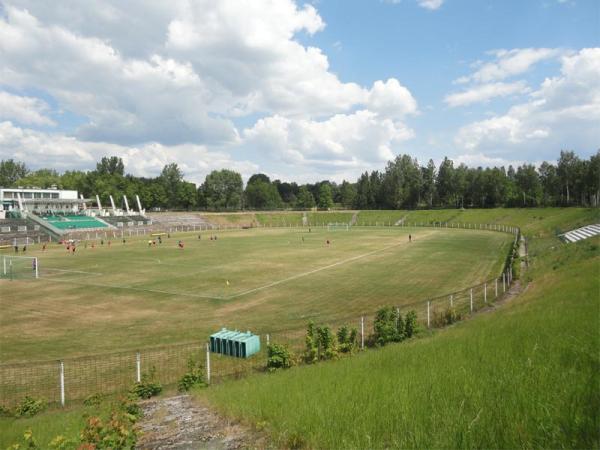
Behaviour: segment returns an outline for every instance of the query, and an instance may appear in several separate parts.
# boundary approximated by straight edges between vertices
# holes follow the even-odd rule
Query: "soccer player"
[[[19,252],[19,248],[18,245],[15,245],[14,247],[15,253],[18,253]]]

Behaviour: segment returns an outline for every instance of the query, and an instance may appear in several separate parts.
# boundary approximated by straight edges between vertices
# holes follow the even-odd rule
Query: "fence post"
[[[484,303],[487,303],[487,283],[484,283]]]
[[[470,311],[473,312],[473,290],[471,287],[470,292]]]
[[[502,276],[503,290],[503,294],[506,290],[506,274],[507,273],[503,272]]]
[[[210,364],[210,348],[208,342],[206,345],[206,380],[207,384],[210,384],[211,373]]]
[[[453,295],[450,295],[450,306],[452,309],[453,305]]]
[[[430,328],[430,301],[427,301],[427,327]]]
[[[60,395],[60,400],[61,406],[65,407],[65,386],[64,367],[64,363],[63,361],[59,361],[59,373]]]
[[[361,350],[364,350],[364,316],[361,316]]]
[[[137,352],[136,353],[136,382],[139,383],[141,382],[141,355],[139,351]]]
[[[268,347],[270,344],[270,335],[268,334],[266,334],[266,343]]]
[[[495,298],[499,297],[498,296],[498,280],[496,277],[495,282]]]

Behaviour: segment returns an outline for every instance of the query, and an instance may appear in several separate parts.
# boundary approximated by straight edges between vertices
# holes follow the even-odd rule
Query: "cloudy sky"
[[[227,167],[241,172],[245,177],[261,171],[275,178],[300,181],[355,179],[364,170],[380,169],[397,154],[409,153],[424,163],[431,157],[437,162],[446,155],[472,166],[554,160],[561,149],[571,149],[585,158],[600,148],[600,2],[593,0],[324,0],[305,3],[288,0],[85,0],[0,0],[0,159],[13,158],[25,161],[30,168],[91,169],[102,155],[121,155],[128,172],[154,177],[166,163],[177,162],[191,181],[201,182],[208,171]]]

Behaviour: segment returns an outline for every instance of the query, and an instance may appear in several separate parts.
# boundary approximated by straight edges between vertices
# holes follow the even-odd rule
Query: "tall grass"
[[[212,389],[204,394],[225,413],[267,426],[279,444],[288,445],[302,443],[314,448],[455,448],[541,448],[597,448],[600,444],[600,368],[598,319],[600,315],[599,278],[599,238],[575,245],[562,245],[556,242],[540,253],[530,274],[534,281],[526,292],[494,313],[484,314],[426,338],[366,353],[351,359],[299,368],[269,376],[258,376]]]

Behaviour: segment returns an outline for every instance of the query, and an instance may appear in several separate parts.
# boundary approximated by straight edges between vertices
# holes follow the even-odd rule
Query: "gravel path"
[[[189,395],[180,395],[175,397],[152,399],[140,403],[145,414],[138,424],[140,435],[136,448],[148,450],[179,449],[220,449],[227,450],[257,448],[266,448],[265,438],[239,424],[232,423],[222,418],[211,410],[194,402]]]

